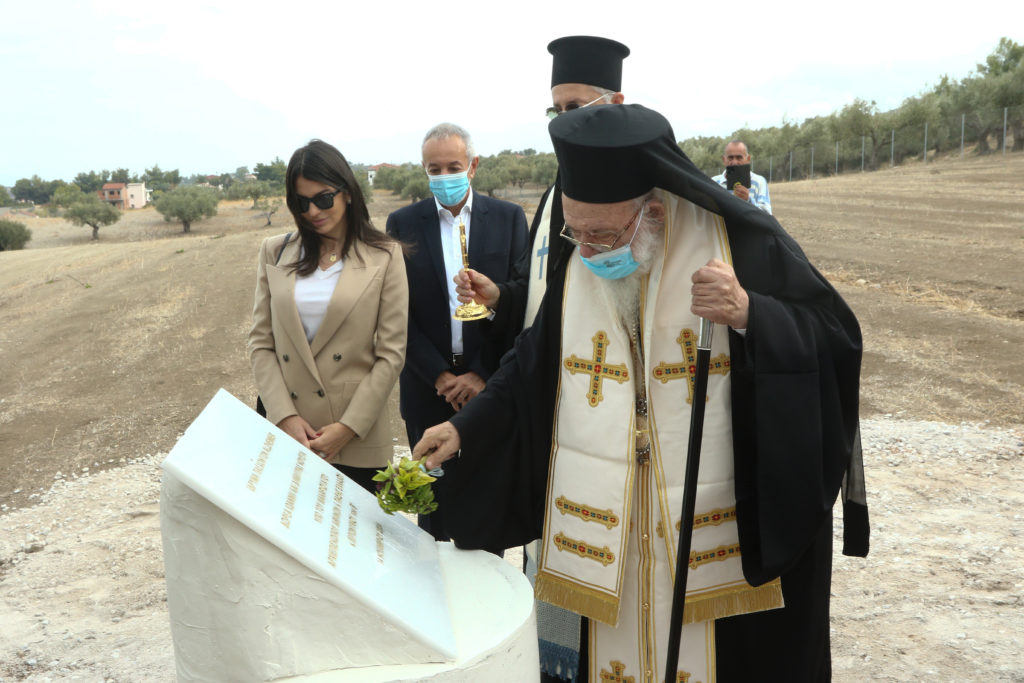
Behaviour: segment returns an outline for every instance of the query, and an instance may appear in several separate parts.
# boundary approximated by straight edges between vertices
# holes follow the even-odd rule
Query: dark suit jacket
[[[436,378],[446,370],[458,374],[473,370],[486,381],[496,369],[503,353],[511,347],[515,334],[487,335],[482,333],[489,320],[463,323],[463,366],[457,369],[452,366],[451,327],[452,319],[448,301],[448,280],[441,248],[440,222],[434,198],[429,198],[391,213],[387,221],[387,232],[410,247],[405,257],[409,289],[408,347],[405,367],[400,374],[400,406],[412,446],[425,429],[450,418],[454,411],[434,389]],[[528,230],[524,212],[518,205],[479,194],[474,191],[468,249],[469,267],[486,275],[496,283],[505,283],[516,277],[514,265],[527,251]]]

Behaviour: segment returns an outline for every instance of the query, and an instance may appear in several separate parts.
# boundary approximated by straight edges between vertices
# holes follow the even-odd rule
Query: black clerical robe
[[[745,336],[730,330],[732,410],[738,527],[745,579],[754,586],[781,576],[786,608],[720,620],[717,625],[718,681],[781,680],[829,680],[830,673],[828,612],[832,548],[832,507],[846,475],[860,481],[858,403],[861,338],[856,318],[839,295],[807,260],[797,243],[769,216],[752,207],[747,211],[726,197],[710,196],[721,202],[738,280],[750,295],[749,320]],[[519,545],[541,537],[560,355],[561,317],[565,267],[551,275],[546,296],[533,326],[520,336],[483,392],[451,419],[468,451],[485,454],[496,444],[513,444],[501,457],[462,462],[448,518],[460,520],[451,535],[460,547],[497,549]],[[861,555],[867,553],[867,510],[862,504],[846,500],[846,552]]]

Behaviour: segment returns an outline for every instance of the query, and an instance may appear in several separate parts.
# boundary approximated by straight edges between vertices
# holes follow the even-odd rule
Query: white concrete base
[[[533,592],[525,575],[500,558],[482,551],[460,551],[449,543],[439,543],[440,558],[459,655],[455,662],[411,665],[388,665],[321,672],[317,674],[280,679],[287,682],[318,683],[391,683],[428,681],[432,683],[485,683],[498,682],[533,683],[539,681],[539,660]]]
[[[347,594],[171,476],[165,475],[161,495],[161,520],[168,591],[168,605],[179,681],[243,682],[280,681],[367,683],[426,681],[437,683],[500,681],[530,682],[539,680],[539,661],[532,588],[525,576],[502,559],[481,551],[459,551],[448,543],[438,544],[439,560],[457,652],[454,661],[445,661],[353,596]]]

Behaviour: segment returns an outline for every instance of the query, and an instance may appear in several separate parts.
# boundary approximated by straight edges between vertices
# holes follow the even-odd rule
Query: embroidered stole
[[[537,232],[531,246],[531,262],[526,307],[523,328],[532,326],[546,289],[546,270],[549,257],[549,226],[551,219],[551,209],[554,193],[558,190],[552,189],[541,209],[541,217]]]
[[[564,296],[560,371],[544,527],[535,591],[537,598],[592,618],[589,652],[591,680],[618,680],[662,680],[670,614],[691,407],[699,319],[690,312],[690,275],[713,257],[730,262],[727,235],[721,218],[671,194],[658,191],[667,211],[662,253],[656,258],[641,298],[639,341],[644,356],[634,364],[630,350],[631,338],[605,303],[600,281],[573,256],[568,267]],[[743,579],[735,520],[728,337],[720,325],[713,343],[687,593],[680,671],[703,683],[714,681],[714,619],[782,606],[778,580],[754,589]],[[646,416],[634,397],[647,395]],[[638,453],[638,447],[650,442],[649,455]]]

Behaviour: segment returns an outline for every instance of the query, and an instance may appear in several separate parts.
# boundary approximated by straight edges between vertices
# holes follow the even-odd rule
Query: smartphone
[[[741,164],[739,165],[727,166],[725,170],[726,183],[726,187],[729,191],[733,191],[737,184],[749,189],[751,186],[751,164]]]

